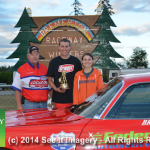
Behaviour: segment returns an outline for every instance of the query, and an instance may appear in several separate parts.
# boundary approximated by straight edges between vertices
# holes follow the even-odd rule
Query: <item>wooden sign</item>
[[[32,28],[32,31],[35,36],[39,42],[39,44],[30,42],[31,45],[35,45],[39,47],[41,55],[41,56],[45,58],[40,60],[40,63],[45,64],[48,68],[49,62],[49,61],[60,54],[58,49],[59,41],[64,38],[67,38],[71,43],[71,49],[70,54],[79,58],[80,60],[84,53],[89,52],[91,53],[95,48],[97,44],[98,43],[90,43],[90,42],[98,31],[99,27],[93,27],[93,26],[99,17],[99,15],[91,15],[87,16],[64,16],[58,17],[60,16],[42,17],[32,17],[32,18],[34,22],[37,26],[39,28]]]

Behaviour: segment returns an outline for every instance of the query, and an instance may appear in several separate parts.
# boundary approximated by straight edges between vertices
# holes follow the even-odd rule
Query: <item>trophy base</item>
[[[62,83],[64,84],[60,84],[61,89],[70,89],[68,83]]]

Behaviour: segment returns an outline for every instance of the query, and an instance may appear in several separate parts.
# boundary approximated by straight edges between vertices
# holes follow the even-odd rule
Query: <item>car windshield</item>
[[[70,111],[73,113],[77,114],[81,116],[85,116],[85,118],[93,118],[99,117],[105,108],[107,107],[109,103],[116,94],[121,88],[122,87],[122,83],[120,79],[119,78],[115,78],[108,83],[101,89],[89,97],[82,103],[76,106],[74,106],[70,107]]]

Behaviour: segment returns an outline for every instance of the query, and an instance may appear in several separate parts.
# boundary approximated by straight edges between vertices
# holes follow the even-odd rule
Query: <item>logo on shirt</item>
[[[79,84],[86,83],[95,83],[95,80],[90,79],[88,80],[79,80]]]
[[[42,77],[39,79],[31,80],[29,83],[29,87],[33,88],[36,87],[40,87],[40,88],[44,87],[48,87],[48,82],[46,77]]]
[[[62,72],[63,70],[68,73],[68,72],[72,72],[74,69],[74,65],[70,64],[67,64],[59,66],[58,72]]]
[[[34,74],[34,72],[26,72],[26,74]]]

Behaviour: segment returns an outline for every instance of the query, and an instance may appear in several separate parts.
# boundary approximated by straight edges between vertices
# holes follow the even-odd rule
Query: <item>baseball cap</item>
[[[28,50],[28,54],[29,52],[30,54],[34,51],[36,51],[40,52],[39,48],[35,46],[30,46]]]

